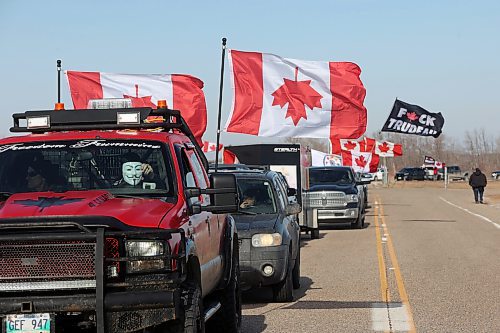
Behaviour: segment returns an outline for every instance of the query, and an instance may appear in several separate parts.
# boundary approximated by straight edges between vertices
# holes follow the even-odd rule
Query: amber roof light
[[[157,103],[157,108],[160,109],[165,109],[167,108],[167,104],[166,100],[158,100]]]

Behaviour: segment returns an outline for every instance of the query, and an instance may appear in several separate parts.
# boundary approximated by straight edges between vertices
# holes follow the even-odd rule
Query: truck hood
[[[20,193],[11,195],[6,201],[0,203],[0,218],[16,218],[40,216],[46,217],[55,216],[102,216],[113,217],[130,226],[137,227],[158,227],[163,216],[173,207],[173,203],[168,203],[158,199],[138,198],[121,198],[113,196],[110,192],[99,190],[93,191],[71,191],[62,193],[48,192]]]
[[[270,233],[274,232],[278,216],[278,214],[258,214],[254,215],[232,214],[233,217],[236,223],[236,227],[238,234],[239,238],[250,238],[253,234],[260,233]]]
[[[355,184],[327,184],[329,185],[323,184],[325,185],[315,185],[310,187],[309,192],[330,191],[338,191],[343,192],[346,194],[357,194],[357,189]]]

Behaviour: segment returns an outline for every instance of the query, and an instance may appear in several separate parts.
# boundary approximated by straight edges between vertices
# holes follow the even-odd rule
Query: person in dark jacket
[[[483,203],[483,199],[484,189],[485,188],[487,184],[487,180],[485,175],[483,174],[479,168],[476,168],[475,172],[470,176],[469,180],[469,184],[472,188],[474,193],[475,203]]]

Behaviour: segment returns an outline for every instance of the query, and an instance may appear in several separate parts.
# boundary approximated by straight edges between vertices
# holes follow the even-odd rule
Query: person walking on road
[[[474,193],[475,203],[483,203],[483,199],[484,189],[485,188],[487,184],[487,180],[485,175],[483,174],[479,168],[476,168],[474,173],[472,173],[469,179],[469,184],[472,188]]]

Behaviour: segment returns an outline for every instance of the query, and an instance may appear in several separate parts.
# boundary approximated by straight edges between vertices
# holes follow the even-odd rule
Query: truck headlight
[[[129,256],[135,257],[152,256],[164,255],[164,245],[163,241],[159,241],[153,240],[155,241],[143,240],[128,240],[125,244],[126,249],[128,257]]]
[[[351,203],[354,202],[358,202],[359,200],[358,195],[356,194],[351,194],[346,196],[347,198],[347,202]]]
[[[282,244],[282,238],[281,234],[277,233],[272,233],[274,234],[256,234],[252,236],[252,246],[257,247],[259,247],[278,246]]]
[[[153,240],[129,240],[125,242],[126,253],[128,257],[155,257],[164,255],[166,251],[169,252],[169,248],[163,241]],[[162,258],[143,258],[139,260],[127,261],[127,272],[130,273],[159,270],[170,267],[170,263],[166,262],[166,259]]]

